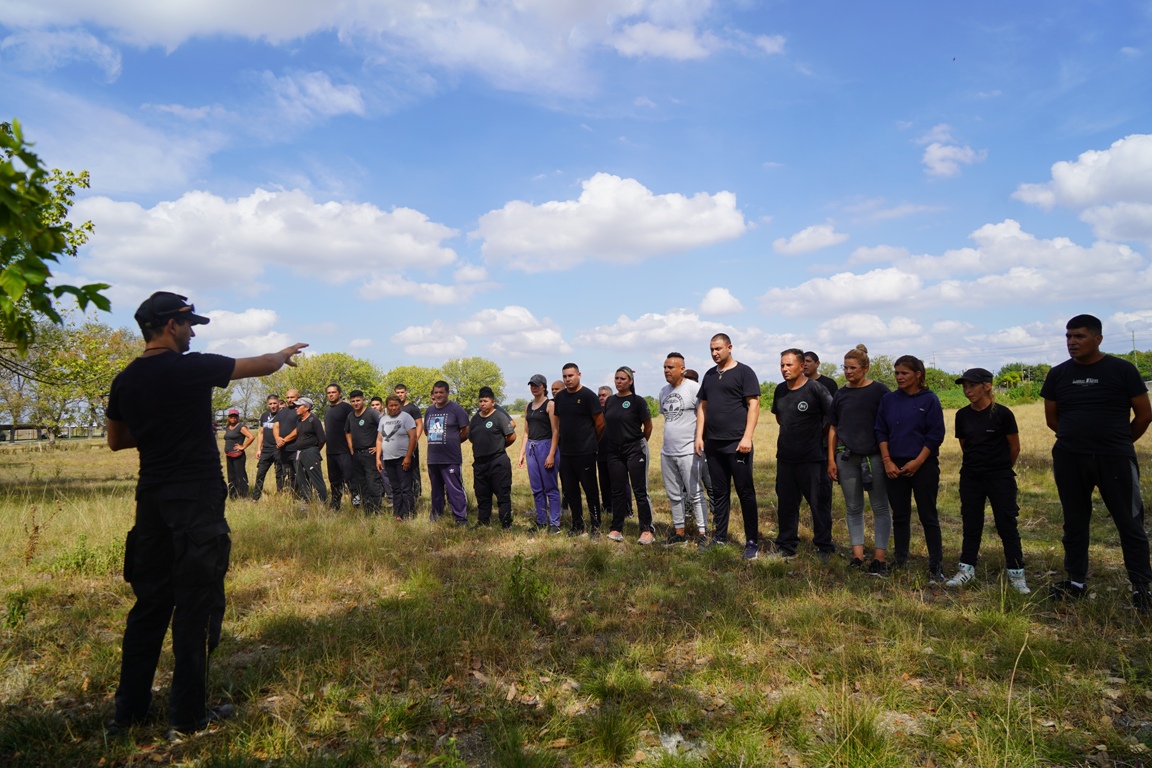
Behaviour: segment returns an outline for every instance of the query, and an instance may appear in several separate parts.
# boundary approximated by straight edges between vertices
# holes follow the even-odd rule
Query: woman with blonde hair
[[[861,344],[845,353],[843,368],[846,384],[838,389],[833,398],[829,415],[828,454],[828,474],[833,482],[839,482],[845,499],[847,524],[852,552],[850,567],[864,570],[864,496],[866,491],[872,508],[874,529],[874,560],[866,567],[869,575],[884,578],[888,575],[886,559],[892,524],[888,503],[883,465],[875,429],[876,418],[882,398],[891,391],[883,383],[869,379],[870,360],[865,346]]]

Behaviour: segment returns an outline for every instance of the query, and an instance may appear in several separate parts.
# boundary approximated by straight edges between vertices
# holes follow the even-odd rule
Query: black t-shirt
[[[1018,434],[1017,424],[1011,409],[994,403],[981,411],[977,411],[970,405],[958,410],[955,416],[955,436],[962,441],[963,459],[961,473],[989,473],[1010,470],[1012,465],[1007,435]]]
[[[838,389],[839,388],[837,382],[832,377],[825,375],[821,375],[819,379],[816,379],[817,383],[822,384],[828,391],[830,395],[834,396]]]
[[[548,400],[543,403],[538,409],[533,409],[531,401],[526,405],[525,416],[528,432],[527,439],[532,440],[550,440],[552,436],[551,418],[547,412]]]
[[[873,380],[869,385],[862,387],[852,387],[846,386],[838,389],[832,400],[827,422],[836,428],[837,442],[845,446],[851,453],[858,455],[874,455],[879,453],[879,446],[876,438],[875,423],[881,400],[890,391],[886,385],[881,382]]]
[[[1055,446],[1073,453],[1136,456],[1131,436],[1131,399],[1148,391],[1136,367],[1127,361],[1107,355],[1096,363],[1083,365],[1071,359],[1051,368],[1041,390],[1041,397],[1056,402],[1058,413],[1058,425]]]
[[[506,451],[506,436],[514,433],[510,417],[502,409],[496,408],[487,416],[483,416],[478,412],[470,419],[468,438],[473,446],[474,460],[486,460]]]
[[[266,410],[259,418],[260,427],[262,431],[261,455],[271,455],[276,451],[275,438],[273,432],[273,428],[276,418],[271,412]]]
[[[780,425],[777,447],[777,460],[792,463],[828,461],[822,440],[824,422],[831,407],[832,398],[827,389],[809,379],[796,390],[789,389],[787,383],[780,383],[775,390],[772,412],[779,417]]]
[[[299,419],[294,406],[289,405],[280,409],[275,418],[279,426],[280,439],[284,439],[296,429]],[[298,449],[298,439],[285,443],[282,449],[282,453],[295,453]]]
[[[326,454],[330,456],[349,453],[347,442],[344,438],[348,418],[353,412],[352,406],[344,401],[333,405],[329,405],[325,411],[323,423],[326,435],[330,436],[326,448]]]
[[[352,448],[357,451],[375,447],[379,433],[379,426],[382,414],[371,408],[366,408],[363,413],[357,416],[354,411],[350,411],[344,424],[340,429],[341,440],[344,434],[350,434],[352,439]],[[337,437],[333,436],[330,440],[335,441]]]
[[[106,414],[109,419],[124,422],[137,445],[140,459],[138,487],[143,488],[163,484],[215,479],[223,477],[212,417],[212,388],[228,386],[235,364],[233,358],[213,354],[164,352],[153,356],[136,358],[116,376],[111,386]]]
[[[652,417],[647,402],[643,397],[633,394],[621,397],[614,394],[608,397],[604,406],[605,435],[610,451],[642,439],[644,422]]]
[[[597,438],[593,416],[603,411],[596,393],[587,387],[582,387],[574,393],[563,388],[554,398],[554,412],[559,421],[559,445],[562,455],[578,455],[595,454],[597,450]]]
[[[746,428],[748,408],[746,397],[760,397],[760,386],[755,372],[747,365],[738,362],[735,367],[719,374],[715,366],[705,372],[698,394],[698,401],[706,402],[704,436],[706,440],[721,443],[734,443],[742,439]]]
[[[326,440],[325,431],[322,422],[313,414],[308,419],[299,421],[296,426],[297,438],[294,442],[298,451],[308,448],[324,446]]]
[[[421,424],[423,415],[421,409],[416,405],[410,401],[405,403],[401,407],[401,411],[408,413],[417,424]]]

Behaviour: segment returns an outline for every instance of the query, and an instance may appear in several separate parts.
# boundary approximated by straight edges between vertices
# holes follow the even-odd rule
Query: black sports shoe
[[[553,535],[562,533],[560,526],[548,526],[547,530],[548,534],[552,534]]]
[[[601,532],[598,527],[594,527],[589,531],[589,535],[590,539],[595,539],[601,537]]]
[[[759,546],[757,542],[751,541],[746,543],[742,557],[742,559],[748,561],[758,559],[759,555]]]
[[[828,564],[830,561],[833,553],[828,551],[822,550],[817,550],[817,556],[822,564]]]
[[[939,566],[930,566],[928,570],[929,579],[930,583],[934,583],[942,585],[946,582],[947,578]]]
[[[867,571],[868,575],[880,578],[887,578],[889,574],[888,568],[886,563],[874,559],[868,567]]]
[[[1068,580],[1065,580],[1051,585],[1049,589],[1049,599],[1057,601],[1069,601],[1082,599],[1087,593],[1086,586],[1079,586]]]
[[[581,536],[585,534],[585,530],[582,526],[578,528],[572,528],[567,531],[567,535],[570,537],[577,537]]]
[[[848,564],[848,568],[858,570],[864,570],[865,566],[864,561],[860,558],[853,557]]]
[[[665,546],[672,546],[685,543],[687,542],[687,538],[682,534],[673,532],[667,539],[665,542]]]
[[[199,723],[189,725],[171,726],[165,737],[170,741],[175,741],[185,736],[204,730],[214,723],[231,718],[236,713],[232,704],[224,704],[208,709],[204,720]]]
[[[1131,598],[1133,607],[1139,612],[1145,614],[1152,612],[1152,595],[1149,591],[1148,584],[1143,587],[1134,589]]]

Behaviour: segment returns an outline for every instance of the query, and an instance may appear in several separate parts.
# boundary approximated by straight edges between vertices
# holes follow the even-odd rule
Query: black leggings
[[[900,563],[907,561],[910,546],[912,501],[914,496],[918,516],[922,526],[929,558],[929,570],[936,571],[941,567],[943,558],[941,530],[937,511],[940,471],[937,457],[930,455],[912,477],[885,478],[888,498],[892,516],[894,553],[895,562]],[[897,467],[902,467],[914,458],[891,456],[892,460]]]
[[[600,499],[597,487],[596,462],[596,454],[563,454],[560,463],[560,475],[563,479],[563,484],[572,518],[572,530],[580,530],[584,529],[583,510],[580,492],[582,487],[588,501],[590,522],[592,529],[600,529]]]
[[[607,462],[613,490],[611,530],[621,531],[629,506],[629,483],[636,500],[640,530],[654,532],[651,508],[647,492],[647,463],[642,439],[623,445],[610,452]]]

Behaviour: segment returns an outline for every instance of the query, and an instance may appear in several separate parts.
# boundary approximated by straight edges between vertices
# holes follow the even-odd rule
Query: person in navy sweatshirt
[[[894,545],[894,565],[903,567],[908,557],[911,528],[910,523],[913,496],[924,533],[929,560],[928,565],[930,579],[943,584],[942,563],[942,542],[937,507],[940,473],[938,458],[939,448],[946,434],[942,408],[937,396],[925,386],[925,366],[921,360],[909,354],[895,360],[894,369],[898,390],[883,396],[876,418],[876,435],[887,481],[887,489],[892,518]]]

